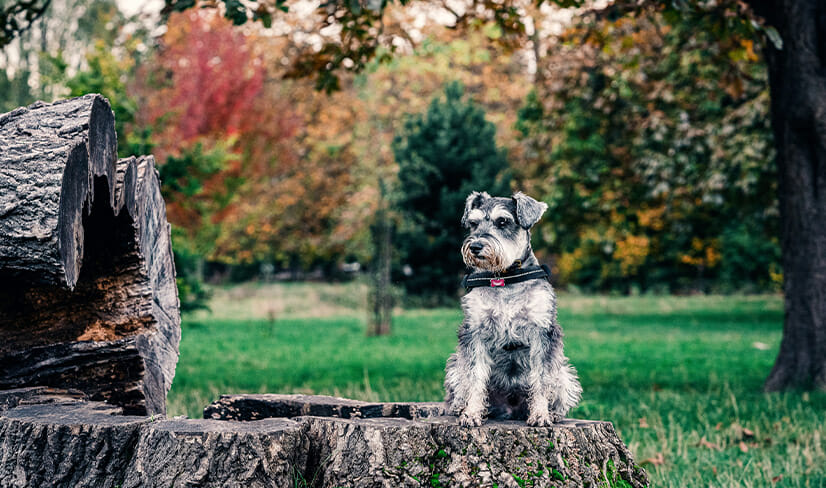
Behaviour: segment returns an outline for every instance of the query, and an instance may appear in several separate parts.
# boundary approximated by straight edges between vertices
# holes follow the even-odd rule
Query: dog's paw
[[[563,420],[564,416],[562,414],[558,413],[551,413],[550,415],[552,423],[557,424],[555,423],[559,423]]]
[[[484,420],[481,414],[471,414],[464,412],[459,416],[459,424],[464,427],[475,427],[483,425]]]
[[[530,414],[527,420],[527,424],[531,426],[538,427],[546,427],[551,425],[556,422],[553,417],[546,412],[540,413],[542,414],[532,413]]]

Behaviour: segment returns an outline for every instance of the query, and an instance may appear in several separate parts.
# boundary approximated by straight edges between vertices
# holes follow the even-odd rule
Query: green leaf
[[[182,12],[192,7],[196,4],[195,0],[180,0],[176,1],[172,0],[167,0],[167,5],[172,5],[172,10],[179,12]]]
[[[253,20],[258,21],[260,20],[265,28],[270,28],[272,25],[272,16],[270,12],[266,11],[256,10],[253,15]]]
[[[231,20],[236,25],[243,25],[248,19],[246,8],[240,0],[225,0],[225,4],[226,10],[225,17]]]

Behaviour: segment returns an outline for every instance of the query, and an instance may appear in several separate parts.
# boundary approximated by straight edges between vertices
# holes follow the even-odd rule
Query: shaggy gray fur
[[[556,299],[553,287],[545,280],[535,279],[500,287],[475,287],[461,300],[465,319],[458,332],[457,350],[447,361],[445,384],[447,409],[460,417],[460,423],[465,426],[477,426],[482,424],[486,415],[498,419],[526,419],[529,425],[545,426],[558,422],[579,402],[582,391],[576,373],[563,352],[562,331],[557,322]],[[467,199],[462,224],[470,231],[462,246],[464,262],[475,271],[504,272],[519,259],[524,266],[536,266],[538,262],[530,246],[530,229],[541,217],[548,206],[520,192],[510,198],[492,197],[486,193],[473,192]]]

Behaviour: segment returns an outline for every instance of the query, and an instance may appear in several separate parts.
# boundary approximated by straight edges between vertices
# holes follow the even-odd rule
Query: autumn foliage
[[[264,66],[253,39],[235,28],[226,20],[205,9],[172,15],[144,84],[148,96],[142,108],[146,123],[155,124],[163,119],[165,130],[155,135],[159,158],[175,153],[180,146],[200,137],[230,137],[255,127],[255,121],[247,116],[255,107],[263,86]]]
[[[267,36],[252,25],[238,27],[208,8],[172,15],[153,62],[147,63],[138,84],[146,102],[138,117],[152,127],[173,223],[183,230],[192,248],[210,260],[234,264],[268,262],[297,269],[355,259],[370,265],[372,252],[368,231],[377,207],[379,182],[388,183],[391,193],[402,194],[407,185],[400,177],[391,141],[403,132],[406,119],[426,111],[430,99],[450,82],[460,80],[469,96],[497,126],[497,142],[504,150],[515,178],[514,186],[547,202],[551,208],[535,233],[534,248],[544,260],[553,264],[557,282],[602,290],[669,290],[773,288],[779,281],[776,210],[765,74],[750,40],[732,35],[722,42],[712,33],[717,26],[664,21],[657,8],[613,20],[591,16],[572,23],[558,38],[535,48],[536,74],[530,76],[525,51],[503,41],[495,23],[470,25],[455,31],[423,27],[423,39],[408,54],[386,57],[380,48],[361,74],[338,76],[336,93],[318,92],[314,79],[294,79],[294,57],[310,49],[298,36]],[[401,7],[386,11],[386,32],[400,37],[416,18]],[[407,257],[405,242],[397,243],[397,269],[423,254]]]
[[[777,239],[776,181],[769,123],[766,71],[758,64],[752,41],[732,34],[720,42],[718,19],[705,18],[696,23],[666,23],[658,9],[644,9],[635,17],[585,19],[569,28],[539,66],[542,81],[521,109],[519,126],[525,148],[525,163],[517,171],[523,189],[542,197],[551,207],[537,232],[538,246],[554,264],[559,280],[594,290],[646,290],[675,291],[751,289],[771,289],[779,285],[779,247]]]
[[[341,249],[325,241],[333,226],[332,219],[348,190],[349,168],[354,159],[345,155],[347,147],[335,147],[313,133],[312,125],[328,122],[313,120],[314,114],[320,113],[321,95],[298,83],[280,85],[264,84],[267,74],[264,53],[267,43],[210,10],[193,10],[172,15],[155,59],[140,85],[147,98],[141,117],[152,127],[172,223],[183,229],[196,248],[209,259],[231,263],[266,261],[285,265],[300,261],[306,264]],[[306,110],[294,103],[295,98],[312,100]]]
[[[271,29],[257,22],[234,25],[219,9],[199,8],[170,13],[161,36],[146,41],[147,54],[140,54],[138,35],[114,47],[98,43],[87,56],[89,68],[65,83],[75,93],[106,89],[125,125],[119,128],[121,139],[156,155],[179,253],[205,261],[256,270],[263,262],[279,268],[330,270],[347,260],[371,267],[375,251],[370,236],[384,185],[386,201],[397,204],[382,215],[397,228],[393,269],[439,258],[407,248],[415,233],[404,231],[410,217],[399,205],[410,181],[392,141],[405,133],[405,123],[425,117],[432,99],[457,80],[464,88],[466,96],[496,128],[495,142],[504,158],[495,164],[513,176],[512,185],[496,191],[523,190],[551,206],[534,233],[534,249],[541,260],[553,265],[558,285],[617,291],[773,290],[780,281],[776,194],[765,69],[751,38],[715,17],[664,18],[675,11],[654,6],[636,9],[632,15],[590,14],[564,22],[555,35],[547,34],[554,13],[527,6],[522,20],[544,32],[516,38],[496,20],[459,18],[449,30],[429,16],[439,8],[387,5],[378,42],[359,60],[336,59],[331,67],[354,64],[332,77],[298,77],[306,60],[330,60],[332,45],[348,35],[326,28],[319,11],[297,9],[271,18]],[[456,192],[449,200],[460,201],[466,186],[445,186],[431,181],[433,194]],[[458,225],[461,207],[451,219],[449,205],[439,209],[439,226]],[[454,236],[440,240],[440,254],[446,254]],[[327,81],[336,84],[333,94],[316,90]],[[438,289],[449,290],[452,271]]]

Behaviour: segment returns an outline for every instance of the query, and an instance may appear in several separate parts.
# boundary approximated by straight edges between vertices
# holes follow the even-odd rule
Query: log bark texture
[[[49,105],[41,102],[0,115],[0,228],[0,269],[5,277],[21,276],[26,281],[73,289],[78,279],[84,244],[83,209],[88,210],[94,202],[93,179],[102,178],[108,185],[108,193],[97,198],[108,198],[110,208],[114,206],[114,173],[117,150],[113,113],[103,97],[90,95]]]
[[[166,394],[171,385],[178,354],[180,319],[169,227],[152,156],[116,160],[117,148],[113,115],[107,101],[97,94],[48,104],[38,103],[0,116],[0,388],[40,385],[79,389],[95,400],[105,400],[135,414],[164,413]]]
[[[777,152],[782,257],[784,278],[785,316],[782,343],[774,366],[765,383],[765,390],[774,391],[792,388],[811,388],[826,389],[826,3],[821,0],[749,0],[750,5],[781,35],[782,47],[769,42],[765,49],[769,72],[772,126]]]
[[[90,487],[106,486],[235,487],[293,486],[326,487],[514,487],[521,486],[552,487],[609,486],[648,486],[646,474],[635,462],[609,422],[566,420],[549,428],[531,428],[523,422],[490,422],[478,428],[462,428],[454,417],[435,416],[415,419],[305,416],[248,421],[194,420],[120,416],[110,405],[76,400],[71,393],[40,389],[0,392],[0,444],[0,488],[21,486]],[[280,399],[270,398],[274,411],[291,412],[295,405],[327,405],[332,413],[348,412],[358,402],[320,397],[279,395]],[[379,410],[394,411],[390,406]]]

